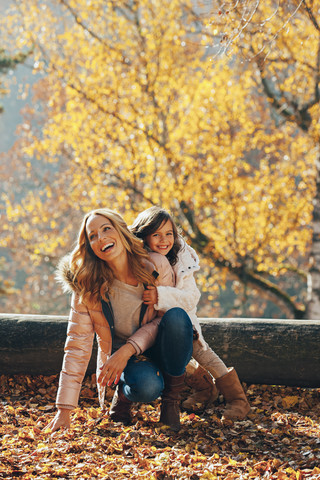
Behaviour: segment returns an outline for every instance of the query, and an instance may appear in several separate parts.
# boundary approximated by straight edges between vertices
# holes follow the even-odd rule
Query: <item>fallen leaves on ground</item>
[[[1,440],[0,463],[0,479],[128,479],[168,480],[175,479],[204,480],[286,479],[295,480],[320,479],[320,427],[319,423],[320,403],[320,389],[310,389],[260,385],[250,385],[247,389],[247,394],[253,409],[245,420],[221,422],[223,404],[218,403],[201,414],[182,412],[182,427],[180,432],[172,434],[167,428],[159,424],[159,403],[135,405],[133,410],[136,423],[128,427],[110,421],[107,414],[98,407],[94,376],[86,378],[82,388],[79,408],[74,411],[71,429],[47,434],[44,429],[56,412],[54,404],[59,376],[0,376],[0,432]]]

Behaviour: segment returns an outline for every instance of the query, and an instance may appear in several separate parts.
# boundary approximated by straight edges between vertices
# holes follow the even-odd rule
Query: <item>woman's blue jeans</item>
[[[173,376],[179,376],[183,374],[186,366],[191,359],[193,346],[193,329],[191,321],[186,312],[180,308],[172,308],[165,313],[161,320],[157,337],[154,345],[144,353],[145,360],[138,357],[131,357],[121,376],[121,381],[123,384],[123,392],[128,399],[134,402],[143,402],[148,403],[153,401],[160,396],[164,387],[163,372]]]

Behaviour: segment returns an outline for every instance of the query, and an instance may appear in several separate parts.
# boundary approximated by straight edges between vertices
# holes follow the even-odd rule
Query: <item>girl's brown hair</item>
[[[179,238],[179,234],[176,226],[171,215],[164,209],[156,206],[154,206],[145,210],[139,214],[133,223],[130,227],[131,232],[139,238],[143,240],[145,247],[149,248],[146,242],[146,237],[152,234],[158,230],[161,226],[169,220],[171,221],[172,225],[174,240],[173,246],[166,256],[172,266],[176,264],[177,260],[177,255],[181,247],[181,244]]]
[[[68,286],[77,291],[81,302],[86,303],[97,303],[101,296],[106,300],[106,293],[113,283],[114,275],[112,270],[107,263],[96,256],[91,247],[86,231],[86,227],[89,217],[96,215],[100,215],[108,219],[112,224],[118,233],[123,244],[127,252],[129,264],[131,270],[138,282],[146,284],[154,284],[155,280],[150,270],[146,267],[148,255],[143,246],[143,243],[136,236],[131,233],[122,217],[116,212],[106,208],[89,211],[84,217],[78,235],[77,245],[71,253],[62,259],[58,267],[58,272],[57,277],[64,285]]]

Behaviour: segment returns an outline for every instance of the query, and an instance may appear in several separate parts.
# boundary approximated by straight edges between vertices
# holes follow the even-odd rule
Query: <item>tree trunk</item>
[[[209,318],[200,318],[203,334],[207,342],[227,365],[235,368],[241,380],[249,383],[312,387],[320,388],[320,320],[288,320]],[[61,371],[63,356],[63,347],[66,339],[67,317],[59,316],[0,314],[0,373],[10,375],[14,374],[41,375],[57,374]],[[96,343],[87,371],[87,373],[94,373],[96,364]]]
[[[202,318],[200,322],[205,340],[224,362],[229,367],[234,366],[241,380],[247,383],[282,385],[308,387],[320,387],[320,381],[320,351],[319,347],[320,337],[320,321],[312,320],[291,320],[222,318],[218,319]]]

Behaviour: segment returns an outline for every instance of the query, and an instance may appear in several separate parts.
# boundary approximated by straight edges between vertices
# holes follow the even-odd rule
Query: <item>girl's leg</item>
[[[233,367],[228,369],[224,363],[207,344],[204,345],[199,342],[195,342],[193,354],[194,358],[214,376],[217,388],[223,395],[227,404],[223,414],[223,418],[236,419],[244,419],[250,409],[250,406],[247,399],[236,372]]]
[[[185,409],[189,411],[193,411],[205,408],[217,399],[218,395],[218,391],[213,379],[216,379],[228,373],[228,369],[224,363],[214,351],[209,346],[203,338],[193,341],[193,357],[196,361],[198,368],[194,369],[194,373],[190,374],[190,362],[187,371],[186,384],[192,388],[190,395],[186,398],[182,404]]]
[[[206,342],[201,342],[197,340],[193,345],[193,356],[198,362],[198,363],[209,371],[215,379],[216,379],[228,373],[228,369],[224,363],[220,358],[209,346]]]

